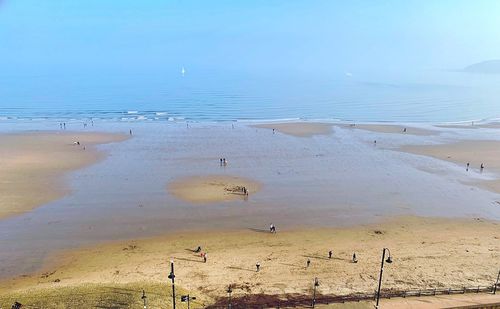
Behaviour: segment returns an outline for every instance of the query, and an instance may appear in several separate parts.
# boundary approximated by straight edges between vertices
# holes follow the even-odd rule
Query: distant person
[[[132,130],[130,128],[129,133],[129,135],[132,135]]]
[[[469,161],[466,165],[466,171],[470,170],[469,169],[470,164]]]
[[[331,249],[328,253],[328,258],[331,259],[333,254],[332,250]]]
[[[257,262],[256,265],[256,272],[259,272],[260,270],[260,262]]]
[[[356,255],[356,253],[353,253],[352,260],[353,263],[357,263],[358,261]]]
[[[310,259],[307,259],[306,265],[307,269],[309,267],[311,262]]]
[[[482,162],[480,168],[482,172],[484,168],[484,162],[483,164]]]
[[[201,246],[198,246],[194,252],[197,253],[201,252]]]
[[[224,165],[223,164],[223,160],[224,159],[220,158],[220,166]]]
[[[206,253],[202,253],[203,261],[205,264],[207,261],[207,253],[205,252]]]
[[[375,139],[374,142],[375,146],[377,142]]]
[[[24,306],[22,304],[16,301],[12,306],[11,308],[14,309],[20,309]]]
[[[275,225],[271,223],[270,226],[270,232],[272,233],[276,233],[276,229]]]
[[[65,131],[66,127],[66,123],[63,123],[63,128]]]
[[[63,129],[63,126],[61,122],[60,125],[60,129]]]
[[[226,158],[223,158],[223,165],[226,166],[227,165],[227,161]]]
[[[407,128],[404,128],[403,131],[403,133],[406,133],[407,132]]]
[[[273,127],[272,132],[273,130],[273,134],[275,134],[275,129]]]

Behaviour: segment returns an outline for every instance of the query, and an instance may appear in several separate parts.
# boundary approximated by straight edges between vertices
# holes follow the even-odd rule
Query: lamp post
[[[316,290],[319,285],[319,282],[317,276],[314,280],[313,294],[312,307],[313,308],[315,308],[316,298]]]
[[[500,270],[497,276],[497,279],[493,289],[493,294],[496,294],[497,287],[499,282],[500,276]]]
[[[143,300],[143,308],[146,309],[147,309],[147,299],[144,289],[142,295],[141,299]]]
[[[378,309],[379,307],[379,302],[380,294],[382,279],[383,272],[384,266],[384,261],[388,263],[392,263],[392,261],[390,251],[388,248],[383,248],[382,258],[378,286],[376,298],[376,303],[375,308]],[[385,253],[387,249],[388,254],[388,258],[386,260],[385,257]]]
[[[172,282],[172,295],[173,309],[176,309],[175,289],[175,281],[174,266],[174,262],[172,259],[170,264],[171,266],[171,271],[168,277]]]
[[[231,298],[232,290],[231,285],[229,285],[227,290],[228,296],[228,309],[231,309],[232,307]]]

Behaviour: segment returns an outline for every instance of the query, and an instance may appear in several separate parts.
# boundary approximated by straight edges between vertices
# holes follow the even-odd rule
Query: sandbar
[[[449,144],[431,145],[409,145],[399,148],[403,151],[420,155],[429,156],[441,160],[449,161],[461,166],[465,169],[468,162],[470,164],[469,171],[474,172],[492,171],[495,173],[500,173],[500,141],[488,140],[479,141],[473,140],[467,140]],[[500,193],[500,179],[495,179],[476,182],[482,187],[494,192]],[[484,164],[484,170],[480,169],[481,164]]]
[[[121,141],[127,138],[126,135],[107,133],[55,132],[29,132],[27,133],[5,134],[0,135],[0,219],[18,215],[31,210],[38,206],[60,198],[69,192],[68,187],[64,184],[63,177],[66,173],[89,165],[96,162],[104,157],[104,153],[97,151],[94,146],[102,144]]]
[[[220,175],[213,175],[209,176],[195,176],[179,179],[172,182],[168,185],[168,189],[171,194],[179,199],[193,203],[209,203],[234,200],[239,199],[244,199],[260,190],[261,186],[258,182],[243,177]],[[244,194],[243,189],[246,188],[248,195]]]
[[[436,135],[440,132],[421,128],[409,127],[398,125],[373,124],[357,124],[351,128],[354,128],[373,132],[384,133],[393,133],[413,135],[426,136]],[[403,130],[406,129],[406,132]]]
[[[297,137],[310,137],[316,135],[330,135],[332,132],[332,124],[324,123],[300,122],[292,122],[288,123],[273,123],[254,125],[251,127],[269,129],[274,129],[278,132],[289,135]]]

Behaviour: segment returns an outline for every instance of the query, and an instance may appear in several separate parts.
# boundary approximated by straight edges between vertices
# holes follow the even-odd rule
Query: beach
[[[235,297],[264,294],[270,297],[310,295],[312,279],[319,278],[319,295],[343,295],[372,292],[376,288],[382,248],[389,248],[394,261],[384,272],[384,288],[417,289],[491,285],[496,277],[500,247],[498,227],[500,212],[498,191],[487,186],[498,182],[498,141],[491,138],[491,128],[465,130],[427,125],[396,124],[393,128],[343,124],[342,123],[265,123],[260,125],[192,123],[133,125],[134,137],[124,142],[125,137],[112,132],[128,132],[129,124],[100,128],[110,136],[93,133],[33,133],[8,136],[4,143],[8,149],[65,164],[45,163],[44,191],[58,193],[0,221],[0,242],[9,249],[0,253],[0,305],[7,306],[14,296],[32,303],[60,295],[60,308],[72,304],[99,305],[104,299],[74,297],[88,293],[107,295],[105,301],[117,299],[131,306],[140,306],[141,289],[151,293],[150,305],[169,306],[169,284],[167,278],[171,258],[176,268],[176,285],[180,292],[196,295],[199,306],[217,304],[230,284]],[[9,190],[18,200],[29,192],[41,196],[27,187],[18,187],[19,191]],[[35,186],[37,182],[24,178],[21,182]],[[10,166],[19,170],[28,166],[22,163]],[[277,227],[276,235],[269,232],[270,223]],[[465,161],[470,162],[470,171],[465,170]],[[199,255],[207,252],[207,263]],[[359,262],[351,263],[354,252]],[[485,167],[482,173],[478,167],[484,161]],[[37,301],[28,295],[41,295]],[[202,252],[193,252],[199,245]]]
[[[318,295],[346,295],[356,293],[370,293],[377,285],[381,248],[388,247],[394,262],[384,268],[384,288],[399,289],[460,288],[464,286],[487,286],[494,283],[500,248],[498,223],[477,219],[448,220],[428,218],[403,217],[389,219],[380,223],[349,228],[329,229],[306,229],[282,231],[273,234],[264,229],[182,233],[168,236],[119,242],[58,254],[40,272],[2,284],[1,289],[24,293],[31,290],[49,293],[56,288],[72,287],[74,293],[83,293],[88,286],[134,286],[138,293],[142,286],[159,285],[167,289],[170,259],[175,263],[176,283],[181,290],[194,296],[203,304],[207,305],[226,295],[225,290],[231,284],[234,299],[245,295],[256,294],[277,295],[286,299],[286,295],[309,294],[313,278],[317,277],[321,284],[318,288]],[[206,264],[194,249],[199,245],[208,257]],[[353,252],[357,255],[358,263],[351,262]],[[333,250],[332,259],[328,258],[328,250]],[[258,261],[261,266],[257,273],[255,265]],[[307,260],[311,261],[310,267],[306,267]]]

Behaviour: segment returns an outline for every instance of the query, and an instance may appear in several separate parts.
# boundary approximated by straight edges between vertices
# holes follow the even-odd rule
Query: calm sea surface
[[[119,121],[220,121],[288,119],[364,121],[424,122],[447,122],[497,119],[500,115],[500,75],[467,74],[462,72],[428,71],[406,75],[365,76],[349,73],[333,75],[321,74],[276,72],[272,74],[250,75],[239,73],[224,73],[205,70],[191,70],[187,68],[184,76],[176,69],[166,72],[128,74],[108,73],[97,78],[89,73],[68,76],[63,74],[32,76],[0,76],[0,121],[19,120],[29,120],[97,119]]]

